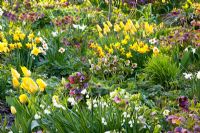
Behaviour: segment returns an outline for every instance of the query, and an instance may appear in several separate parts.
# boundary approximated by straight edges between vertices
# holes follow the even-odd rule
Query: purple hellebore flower
[[[83,82],[85,80],[85,76],[81,76],[80,78],[80,82]]]
[[[76,76],[80,77],[82,74],[81,72],[77,72],[76,75]]]
[[[194,128],[194,133],[200,133],[200,126],[199,125],[195,125]]]
[[[83,86],[83,88],[88,88],[88,83],[84,83]]]
[[[70,89],[71,88],[71,84],[69,83],[68,83],[64,86],[68,89]]]
[[[187,97],[186,96],[182,96],[178,98],[179,106],[180,107],[185,111],[189,111],[189,102]]]

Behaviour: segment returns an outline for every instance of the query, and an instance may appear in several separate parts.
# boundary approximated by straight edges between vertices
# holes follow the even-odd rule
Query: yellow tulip
[[[11,67],[11,73],[13,78],[16,77],[14,78],[18,79],[20,78],[20,74],[16,71],[18,70],[16,70],[12,68]]]
[[[11,106],[10,108],[11,112],[13,115],[17,113],[17,112],[14,106]]]
[[[25,77],[30,77],[31,75],[31,71],[26,68],[24,65],[22,68],[21,66],[21,69]]]
[[[13,77],[12,80],[13,87],[15,88],[19,87],[20,84],[17,78],[15,77]]]
[[[27,91],[31,94],[33,94],[37,92],[38,91],[38,87],[37,84],[33,81],[34,80],[29,77],[25,77],[23,78],[22,79],[21,88],[25,89]]]
[[[47,84],[41,79],[37,79],[36,81],[40,89],[40,91],[44,91],[45,87],[46,89]]]
[[[19,100],[22,104],[26,104],[28,102],[28,98],[26,94],[22,94],[19,96]]]

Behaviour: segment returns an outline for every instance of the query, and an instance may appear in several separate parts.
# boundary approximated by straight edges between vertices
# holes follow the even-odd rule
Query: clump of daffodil
[[[28,102],[28,96],[25,94],[21,94],[19,97],[19,101],[23,104],[29,103]]]

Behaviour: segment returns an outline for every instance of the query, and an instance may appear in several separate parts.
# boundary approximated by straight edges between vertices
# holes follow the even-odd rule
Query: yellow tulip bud
[[[22,94],[19,96],[19,100],[22,104],[26,104],[28,102],[28,98],[26,94]]]
[[[13,115],[17,113],[17,112],[14,106],[11,106],[10,108],[11,112]]]

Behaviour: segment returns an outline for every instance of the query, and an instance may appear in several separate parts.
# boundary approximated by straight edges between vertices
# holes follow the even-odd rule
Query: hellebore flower
[[[115,95],[114,100],[116,103],[120,103],[121,101],[121,100],[117,95],[116,97]]]
[[[178,98],[179,106],[180,107],[185,111],[189,111],[189,102],[187,97],[186,96],[182,96]]]
[[[70,84],[74,84],[75,83],[75,79],[73,75],[72,77],[71,74],[68,78],[68,79],[70,83]]]
[[[200,126],[199,125],[195,125],[194,128],[194,133],[200,133]]]

